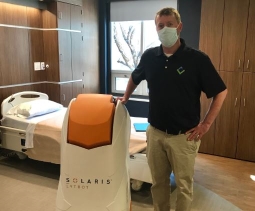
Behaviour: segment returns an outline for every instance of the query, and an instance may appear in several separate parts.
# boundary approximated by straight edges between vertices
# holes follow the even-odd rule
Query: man
[[[130,96],[137,86],[143,80],[147,80],[149,92],[149,114],[148,121],[150,124],[146,132],[148,145],[147,150],[148,163],[151,171],[153,183],[151,189],[155,211],[170,211],[170,175],[173,170],[177,187],[177,194],[176,211],[183,211],[190,210],[193,197],[193,180],[195,159],[200,145],[200,140],[209,129],[219,112],[227,93],[226,87],[211,62],[208,56],[201,52],[186,46],[184,40],[180,38],[180,33],[183,28],[179,12],[172,8],[164,8],[157,13],[155,19],[156,29],[162,45],[158,47],[149,49],[145,51],[137,68],[133,71],[128,83],[124,96],[120,99],[123,104],[127,102]],[[204,119],[200,123],[200,97],[202,90],[212,101],[210,107]]]

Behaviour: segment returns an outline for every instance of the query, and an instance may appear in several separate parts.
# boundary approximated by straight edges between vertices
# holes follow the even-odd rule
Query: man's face
[[[162,29],[166,26],[168,27],[172,27],[177,28],[177,33],[179,34],[181,30],[182,26],[182,23],[178,24],[178,23],[174,15],[164,15],[160,17],[158,14],[155,21],[156,25],[156,30],[158,31]]]

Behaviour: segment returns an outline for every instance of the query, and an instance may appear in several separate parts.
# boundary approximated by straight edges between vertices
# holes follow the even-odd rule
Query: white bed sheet
[[[60,153],[61,131],[61,126],[59,122],[63,119],[67,108],[63,108],[63,109],[43,116],[35,117],[31,119],[23,119],[19,117],[8,115],[3,117],[2,126],[18,129],[24,130],[26,133],[26,140],[25,145],[27,149],[26,154],[32,159],[46,162],[50,162],[60,164]],[[147,147],[146,136],[146,132],[136,132],[133,123],[147,122],[147,118],[131,117],[131,130],[129,147],[129,151],[130,155],[140,152],[144,151]],[[52,132],[54,133],[54,137],[51,137]],[[56,116],[56,120],[54,120],[54,116]],[[48,122],[50,123],[48,126]]]
[[[54,112],[39,116],[27,119],[19,117],[15,115],[5,115],[1,121],[1,125],[7,127],[9,127],[17,129],[24,130],[26,135],[26,139],[25,146],[27,149],[35,147],[34,146],[33,141],[34,135],[34,131],[37,123],[38,123],[51,118],[54,118],[54,116],[62,115],[64,116],[66,112],[67,108],[63,108],[59,110]]]
[[[44,115],[38,116],[31,118],[27,119],[19,117],[15,115],[4,115],[1,121],[1,125],[7,127],[9,127],[22,130],[26,130],[30,123],[34,125],[39,122],[55,116],[56,115],[60,114],[58,113],[66,112],[67,108],[63,108],[57,111]]]

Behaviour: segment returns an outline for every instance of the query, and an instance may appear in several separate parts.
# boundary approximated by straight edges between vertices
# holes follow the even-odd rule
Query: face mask
[[[161,42],[163,46],[168,47],[172,47],[177,41],[179,36],[178,36],[177,32],[177,28],[168,27],[164,27],[164,28],[158,31],[158,35],[159,39]]]

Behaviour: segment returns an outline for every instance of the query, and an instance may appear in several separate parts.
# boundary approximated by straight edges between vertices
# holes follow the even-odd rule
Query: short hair
[[[181,17],[179,13],[176,9],[172,8],[168,8],[168,7],[162,9],[156,13],[155,22],[158,15],[159,17],[163,16],[167,16],[170,15],[168,16],[174,15],[175,19],[176,18],[178,25],[181,21]]]

